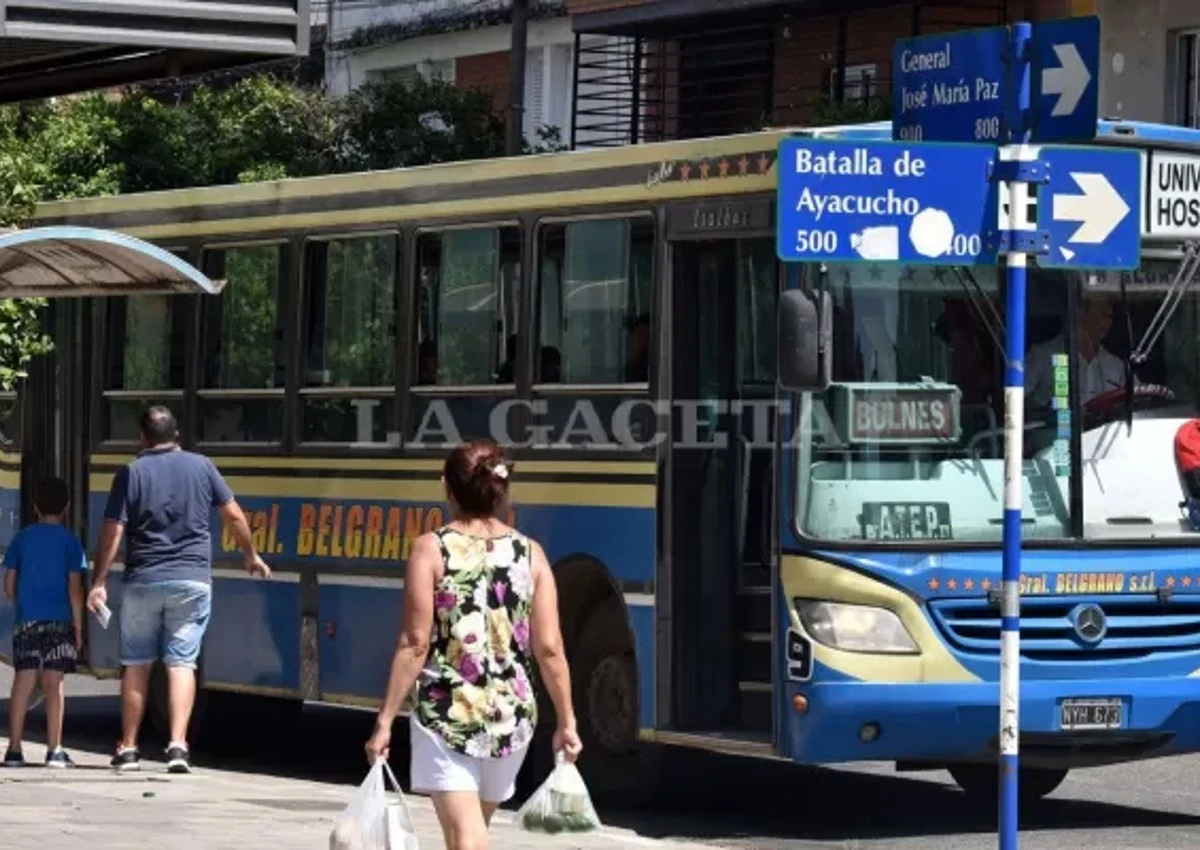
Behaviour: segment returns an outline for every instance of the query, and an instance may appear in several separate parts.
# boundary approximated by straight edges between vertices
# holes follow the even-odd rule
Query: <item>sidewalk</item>
[[[189,776],[168,776],[163,764],[144,760],[141,774],[118,776],[107,766],[107,757],[84,751],[72,752],[78,767],[61,772],[39,767],[0,770],[0,845],[7,850],[274,850],[278,848],[328,848],[328,836],[354,788],[347,786],[201,768]],[[499,811],[493,825],[491,846],[500,850],[536,850],[541,847],[562,850],[615,850],[638,847],[672,850],[712,850],[712,846],[643,838],[629,831],[609,828],[581,836],[546,836],[527,833],[513,825],[513,812]],[[424,796],[407,797],[418,829],[422,850],[442,849],[441,835],[431,803]],[[26,743],[26,758],[36,765],[44,758],[44,746]]]

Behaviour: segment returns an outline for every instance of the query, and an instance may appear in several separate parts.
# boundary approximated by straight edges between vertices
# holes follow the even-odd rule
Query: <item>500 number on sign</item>
[[[838,236],[836,232],[827,230],[813,230],[809,231],[801,230],[797,232],[796,249],[803,252],[836,252],[838,244]]]

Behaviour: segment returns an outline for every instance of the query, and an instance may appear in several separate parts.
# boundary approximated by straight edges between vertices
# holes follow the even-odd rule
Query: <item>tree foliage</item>
[[[36,202],[407,166],[499,156],[503,153],[503,119],[495,113],[491,93],[458,88],[442,81],[371,82],[343,99],[264,74],[248,77],[229,85],[200,85],[173,99],[162,87],[96,93],[0,108],[0,226],[21,226],[28,221]],[[50,350],[49,341],[38,331],[39,299],[0,299],[0,386],[10,390],[33,357]],[[542,128],[528,153],[560,148],[555,128]]]

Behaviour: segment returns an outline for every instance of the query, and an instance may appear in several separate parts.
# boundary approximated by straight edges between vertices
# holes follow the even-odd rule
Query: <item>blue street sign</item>
[[[1009,51],[1010,29],[1003,26],[897,40],[892,53],[892,93],[893,139],[910,141],[942,141],[1003,143],[1005,100],[1009,89],[1007,55]]]
[[[855,261],[961,265],[996,264],[996,246],[987,244],[985,233],[996,228],[998,189],[988,176],[997,154],[992,146],[791,138],[780,142],[777,167],[777,253],[780,260],[796,262]]]
[[[1031,40],[1032,126],[1032,141],[1079,141],[1095,138],[1099,114],[1098,77],[1100,54],[1100,23],[1097,15],[1034,23]]]
[[[1047,236],[1049,252],[1038,256],[1039,266],[1061,268],[1132,269],[1139,265],[1141,209],[1141,154],[1135,150],[1047,146],[1039,151],[1049,181],[1038,186],[1037,228]]]
[[[1012,27],[995,27],[898,40],[893,49],[892,74],[893,138],[898,140],[1009,143],[1023,140],[1010,138],[1009,115],[1005,114],[1014,86],[1011,68]],[[1029,47],[1032,96],[1028,141],[1083,141],[1095,138],[1098,113],[1099,18],[1094,15],[1033,24]]]

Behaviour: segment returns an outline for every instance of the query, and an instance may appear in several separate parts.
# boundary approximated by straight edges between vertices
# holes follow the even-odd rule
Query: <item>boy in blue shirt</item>
[[[40,677],[47,708],[47,767],[65,768],[74,764],[62,746],[65,675],[74,672],[82,644],[83,576],[87,568],[85,552],[76,536],[63,525],[69,501],[68,487],[61,479],[51,478],[39,482],[33,495],[38,521],[20,531],[11,542],[2,561],[5,568],[4,587],[7,598],[16,600],[16,624],[13,636],[12,660],[15,672],[10,701],[10,739],[3,766],[24,766],[22,741],[29,700]]]

